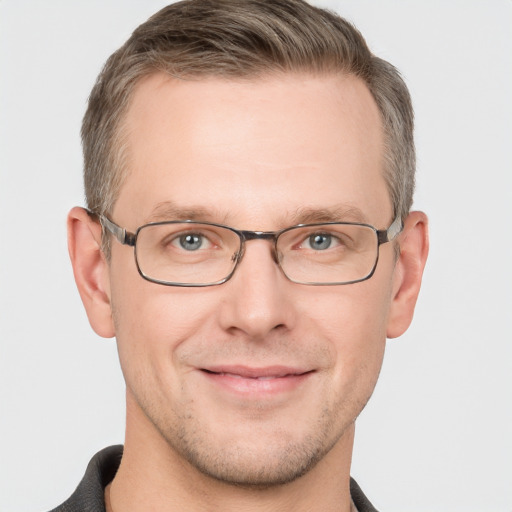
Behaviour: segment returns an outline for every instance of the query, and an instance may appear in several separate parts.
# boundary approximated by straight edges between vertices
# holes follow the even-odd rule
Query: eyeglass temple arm
[[[136,237],[133,233],[127,232],[126,229],[119,226],[101,214],[99,217],[101,225],[111,233],[121,244],[126,245],[134,246]]]
[[[402,230],[403,228],[402,222],[400,216],[397,216],[391,225],[389,226],[387,230],[381,230],[377,231],[379,245],[392,241]]]

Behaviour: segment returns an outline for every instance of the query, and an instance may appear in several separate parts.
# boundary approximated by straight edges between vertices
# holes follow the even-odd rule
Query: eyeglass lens
[[[220,226],[189,222],[152,224],[144,226],[137,233],[136,258],[138,267],[143,276],[154,281],[171,284],[207,285],[221,282],[230,276],[236,266],[242,246],[242,239],[236,231]],[[325,224],[290,228],[279,235],[275,249],[278,261],[285,275],[291,280],[299,283],[322,284],[341,284],[365,279],[373,270],[377,260],[378,244],[375,230],[368,226],[345,224]]]

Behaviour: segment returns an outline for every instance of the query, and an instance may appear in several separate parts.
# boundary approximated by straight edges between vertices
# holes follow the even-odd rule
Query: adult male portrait
[[[110,511],[165,510],[374,510],[349,474],[355,421],[373,391],[381,366],[386,337],[401,336],[411,321],[428,249],[426,215],[410,211],[414,181],[413,117],[409,94],[396,69],[370,53],[361,35],[344,19],[300,1],[186,1],[166,7],[135,30],[129,41],[108,60],[92,92],[82,128],[87,208],[73,208],[68,218],[69,248],[77,285],[91,325],[100,336],[116,338],[126,386],[127,412],[125,448],[111,448],[96,455],[75,494],[57,510],[104,510]]]
[[[335,10],[361,30],[373,53],[397,65],[410,91],[414,102],[417,181],[413,208],[428,212],[431,247],[414,320],[404,336],[386,342],[385,358],[372,399],[357,419],[350,473],[377,509],[399,512],[458,512],[507,511],[511,509],[512,440],[510,312],[512,308],[512,238],[507,234],[512,216],[510,134],[512,129],[511,2],[503,0],[487,3],[474,1],[416,2],[341,0],[311,0],[311,4]],[[68,499],[83,477],[88,463],[100,449],[125,442],[125,389],[114,338],[102,338],[92,331],[75,285],[66,244],[66,215],[74,205],[84,205],[81,167],[80,126],[93,83],[107,57],[123,44],[135,27],[171,0],[79,2],[3,0],[0,4],[0,214],[2,240],[0,278],[0,510],[23,512],[49,510]],[[193,292],[220,293],[243,275],[257,248],[271,240],[247,240],[245,254],[229,282]],[[261,221],[222,219],[220,223],[241,230],[279,230],[278,219],[262,216]],[[337,297],[355,297],[354,287],[369,286],[376,275],[358,284],[323,286]],[[116,209],[103,215],[132,233],[144,219],[128,224]],[[177,290],[150,282],[155,294],[174,294],[165,313],[175,312]],[[343,307],[339,308],[338,342],[351,324]],[[112,251],[133,251],[105,232]],[[233,194],[224,208],[238,215],[243,211]],[[317,328],[319,344],[333,314],[325,309],[323,329]],[[319,286],[293,284],[296,288],[322,296]],[[393,219],[371,219],[376,229],[385,229]],[[341,487],[347,482],[335,466],[330,474]],[[377,273],[385,262],[388,243],[381,245]],[[313,186],[303,207],[312,206],[319,188]],[[112,252],[111,268],[118,268],[119,253]],[[166,200],[176,199],[172,190],[165,191]],[[287,198],[290,178],[282,189]],[[115,479],[111,489],[115,499]]]

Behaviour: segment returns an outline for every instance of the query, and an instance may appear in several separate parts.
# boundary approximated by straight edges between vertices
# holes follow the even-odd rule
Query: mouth
[[[292,391],[298,387],[310,376],[314,373],[314,370],[276,366],[256,368],[241,366],[230,366],[226,367],[216,367],[202,368],[201,371],[211,382],[230,392],[250,396],[267,396]]]

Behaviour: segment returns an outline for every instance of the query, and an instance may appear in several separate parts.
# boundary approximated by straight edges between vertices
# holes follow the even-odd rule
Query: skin
[[[401,253],[397,261],[392,243],[381,246],[378,267],[371,280],[346,286],[304,286],[287,281],[272,258],[270,244],[263,240],[248,242],[243,260],[231,280],[220,286],[196,289],[159,286],[141,279],[134,264],[133,249],[113,241],[109,264],[100,251],[100,226],[78,207],[69,216],[69,246],[77,283],[93,329],[104,337],[116,336],[127,389],[127,424],[124,457],[109,493],[112,510],[202,511],[207,510],[349,511],[349,475],[355,420],[372,393],[381,367],[386,338],[403,334],[411,321],[428,249],[425,215],[419,212],[411,213],[399,238]],[[152,220],[172,220],[178,214],[249,230],[277,230],[305,220],[363,220],[382,230],[392,223],[392,208],[382,173],[383,136],[377,107],[364,84],[352,76],[281,75],[250,81],[203,80],[179,82],[157,73],[139,83],[125,121],[129,168],[111,219],[131,231]]]

